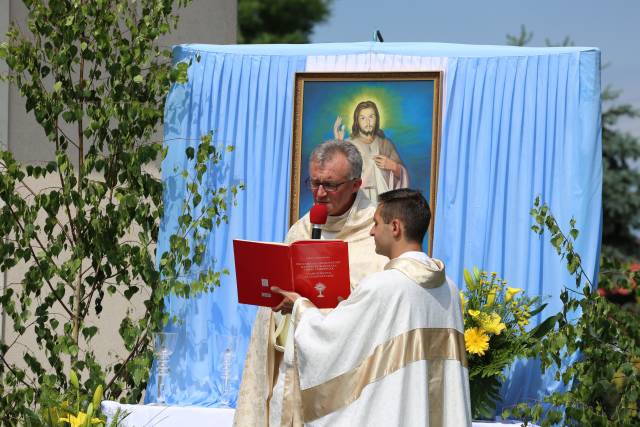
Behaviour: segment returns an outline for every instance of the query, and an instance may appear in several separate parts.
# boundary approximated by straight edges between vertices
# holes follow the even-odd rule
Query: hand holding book
[[[273,311],[280,312],[283,314],[290,314],[297,299],[302,298],[299,294],[289,291],[284,291],[277,287],[271,287],[271,291],[275,293],[279,294],[283,296],[283,301],[275,307],[274,306]]]
[[[271,307],[275,307],[283,301],[282,294],[272,292],[271,287],[277,287],[284,291],[292,291],[311,300],[319,308],[333,308],[342,300],[347,298],[350,292],[348,253],[348,243],[335,240],[308,240],[295,242],[291,244],[233,240],[238,294],[239,303]]]

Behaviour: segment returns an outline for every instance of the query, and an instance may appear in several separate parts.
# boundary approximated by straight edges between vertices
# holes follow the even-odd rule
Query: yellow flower
[[[468,313],[471,317],[476,318],[480,315],[480,311],[479,310],[475,310],[471,309],[467,311],[469,312]]]
[[[86,413],[81,411],[75,416],[69,413],[67,418],[59,418],[59,421],[69,423],[71,427],[80,427],[85,425],[87,417]],[[98,418],[91,418],[91,424],[100,424],[104,422]]]
[[[486,307],[491,307],[494,303],[496,296],[496,290],[494,289],[492,289],[489,293],[487,297]]]
[[[489,348],[489,337],[482,331],[478,328],[472,328],[465,331],[464,335],[465,341],[465,346],[468,353],[475,354],[482,356]]]
[[[488,333],[498,335],[502,332],[502,330],[506,329],[506,325],[501,322],[501,317],[496,313],[491,313],[491,315],[485,317],[481,322],[482,329]]]
[[[461,309],[463,313],[464,313],[466,302],[465,298],[464,297],[464,292],[460,291],[459,293],[461,305]]]
[[[512,298],[523,290],[519,288],[507,287],[505,299],[505,302],[507,302],[511,301]]]

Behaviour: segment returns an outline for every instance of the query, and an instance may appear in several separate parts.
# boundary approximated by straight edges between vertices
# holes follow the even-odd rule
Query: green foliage
[[[172,293],[183,296],[214,289],[223,273],[199,266],[205,257],[203,239],[218,224],[227,220],[226,211],[241,187],[217,188],[202,184],[208,168],[220,162],[225,147],[215,147],[209,134],[191,149],[185,180],[188,194],[178,228],[158,269],[155,264],[155,250],[163,207],[162,199],[163,185],[152,170],[163,151],[161,142],[149,140],[163,117],[164,99],[171,85],[186,82],[188,63],[170,64],[170,52],[159,48],[156,40],[176,26],[175,8],[187,5],[190,0],[99,0],[87,2],[76,0],[26,0],[28,35],[13,24],[0,48],[0,58],[6,62],[10,73],[4,77],[18,89],[55,150],[55,159],[46,164],[22,165],[8,152],[0,152],[0,269],[6,272],[22,262],[27,270],[17,283],[7,286],[0,298],[0,304],[13,325],[15,339],[0,344],[0,425],[37,424],[36,408],[53,408],[60,405],[60,398],[70,386],[83,395],[103,384],[106,398],[138,403],[145,388],[151,365],[150,333],[161,329],[168,319],[163,310],[164,297]],[[91,343],[102,339],[101,331],[90,319],[101,316],[106,305],[136,304],[139,312],[128,310],[121,319],[109,319],[119,331],[126,355],[103,365],[109,355],[96,353]],[[19,344],[26,335],[35,335],[37,348],[24,350]],[[47,182],[45,189],[36,188],[35,182]],[[23,355],[23,363],[9,363]]]
[[[533,32],[527,31],[525,25],[521,25],[520,32],[518,35],[507,34],[506,39],[507,37],[507,44],[513,46],[525,46],[530,43],[533,37]]]
[[[602,100],[609,105],[602,113],[603,163],[603,234],[602,238],[603,252],[608,255],[624,258],[628,257],[638,259],[640,252],[640,243],[638,238],[631,230],[640,229],[640,168],[638,164],[640,160],[640,140],[637,136],[621,132],[615,128],[619,118],[640,118],[640,111],[627,104],[613,104],[620,94],[607,86],[602,93]]]
[[[638,409],[640,399],[640,318],[637,304],[625,307],[616,306],[594,292],[592,282],[583,269],[580,257],[575,251],[573,243],[578,234],[574,220],[570,221],[568,235],[562,231],[547,206],[537,199],[531,213],[535,220],[532,230],[541,235],[549,232],[551,243],[566,264],[567,269],[575,278],[575,286],[565,287],[560,296],[564,308],[557,316],[556,331],[542,339],[533,351],[539,354],[543,370],[556,369],[556,378],[569,387],[565,393],[556,392],[544,398],[544,402],[552,406],[545,414],[541,403],[530,406],[523,403],[510,412],[514,417],[528,419],[545,426],[550,426],[562,421],[565,426],[631,426],[640,424]],[[640,281],[640,274],[636,273],[632,276],[620,273],[628,270],[616,260],[605,259],[599,277],[599,285],[605,289],[623,286],[632,290],[631,283]],[[563,366],[563,362],[572,354],[579,354],[579,359],[570,366]],[[640,291],[635,289],[636,295],[640,298]]]
[[[238,43],[254,44],[281,43],[308,43],[310,34],[315,24],[322,22],[328,17],[331,0],[238,0]]]
[[[640,111],[629,104],[616,104],[615,102],[621,93],[608,86],[604,88],[601,94],[602,101],[605,106],[602,117],[603,173],[602,197],[603,201],[603,223],[602,250],[604,255],[623,259],[638,259],[640,252],[640,238],[632,231],[640,229],[640,156],[640,137],[615,129],[620,118],[637,119],[640,115]],[[507,35],[507,43],[516,46],[524,46],[531,42],[534,33],[527,31],[523,24],[519,36]],[[567,36],[561,43],[553,43],[548,38],[544,40],[547,46],[574,46],[573,41]]]

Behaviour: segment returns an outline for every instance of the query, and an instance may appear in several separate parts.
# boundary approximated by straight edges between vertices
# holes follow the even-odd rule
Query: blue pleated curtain
[[[317,64],[319,56],[340,71],[349,70],[349,57],[370,61],[368,69],[411,63],[407,58],[444,57],[445,93],[435,221],[434,256],[445,261],[448,274],[462,287],[462,269],[475,266],[497,272],[513,286],[524,288],[529,295],[545,295],[548,307],[532,324],[560,310],[559,292],[573,282],[551,245],[531,231],[530,210],[537,195],[548,203],[561,226],[574,217],[581,232],[576,245],[587,273],[594,277],[597,271],[601,223],[600,52],[592,48],[521,48],[409,43],[360,43],[319,45],[227,46],[184,45],[174,48],[174,62],[192,60],[187,84],[174,86],[165,104],[165,138],[169,153],[163,163],[165,213],[159,240],[158,254],[168,249],[168,238],[175,230],[185,192],[181,170],[188,167],[184,150],[212,130],[216,145],[234,145],[235,151],[225,153],[221,163],[210,169],[203,185],[213,187],[245,183],[246,189],[238,194],[238,204],[230,209],[229,222],[212,231],[207,242],[207,265],[232,272],[213,293],[186,300],[170,296],[167,301],[168,312],[181,320],[167,327],[180,335],[170,363],[171,372],[166,391],[168,404],[217,406],[224,387],[220,335],[238,336],[230,374],[231,402],[234,406],[256,308],[237,304],[231,243],[233,238],[281,241],[287,230],[291,160],[294,75]],[[550,378],[542,378],[535,362],[518,361],[509,372],[502,392],[505,406],[539,397],[560,386]],[[146,395],[146,402],[155,401],[156,382],[153,374]]]

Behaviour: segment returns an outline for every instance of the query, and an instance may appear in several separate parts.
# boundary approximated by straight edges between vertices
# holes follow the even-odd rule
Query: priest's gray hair
[[[341,153],[346,157],[351,169],[349,179],[356,179],[361,177],[363,164],[362,156],[356,146],[347,141],[330,140],[316,146],[312,152],[310,158],[310,163],[313,162],[318,163],[321,167],[328,161],[330,161],[336,154]]]

